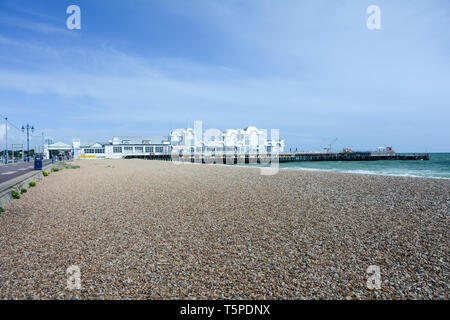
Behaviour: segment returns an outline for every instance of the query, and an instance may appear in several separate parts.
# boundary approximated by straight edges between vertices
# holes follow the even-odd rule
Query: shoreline
[[[328,169],[303,168],[299,168],[287,167],[285,168],[278,168],[281,170],[307,171],[316,172],[330,172],[346,174],[347,174],[370,175],[392,177],[403,177],[412,178],[427,179],[450,180],[450,178],[433,176],[427,177],[414,175],[400,174],[374,173],[376,172],[365,172],[347,171],[343,171]]]
[[[299,171],[308,172],[324,172],[328,173],[351,174],[372,176],[397,177],[410,178],[427,179],[450,180],[450,178],[442,177],[428,177],[412,175],[392,174],[369,172],[342,171],[329,169],[304,168],[296,167],[283,167],[285,168],[278,167],[279,170]],[[243,165],[241,164],[235,164],[231,165],[223,164],[209,164],[197,163],[183,162],[183,164],[189,164],[208,165],[230,167],[253,168],[258,169],[265,168],[262,166],[256,166],[252,164]],[[150,160],[153,161],[158,161],[156,160]]]

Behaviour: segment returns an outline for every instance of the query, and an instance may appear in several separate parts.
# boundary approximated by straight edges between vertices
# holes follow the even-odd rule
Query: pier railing
[[[402,154],[390,153],[352,152],[347,153],[294,153],[272,154],[249,154],[227,153],[204,154],[200,153],[196,153],[180,155],[163,155],[131,156],[134,158],[143,158],[155,160],[159,160],[187,162],[206,163],[234,164],[245,163],[262,163],[281,162],[310,161],[365,161],[388,160],[429,160],[429,153],[406,153]]]
[[[397,155],[408,156],[428,156],[429,158],[429,153],[397,153]]]

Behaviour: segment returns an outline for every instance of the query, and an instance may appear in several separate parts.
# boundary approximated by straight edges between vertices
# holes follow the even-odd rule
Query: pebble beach
[[[0,299],[450,299],[449,258],[450,180],[308,171],[280,170],[276,175],[261,175],[259,168],[193,164],[175,164],[170,162],[137,160],[87,160],[73,162],[81,168],[53,172],[22,196],[4,206],[5,212],[0,214]],[[78,266],[81,273],[81,289],[68,290],[66,269],[70,266]],[[367,268],[372,265],[380,267],[381,289],[367,289]]]

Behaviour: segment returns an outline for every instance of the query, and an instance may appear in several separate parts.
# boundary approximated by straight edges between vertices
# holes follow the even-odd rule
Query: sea
[[[388,160],[366,161],[304,161],[280,163],[279,165],[280,169],[300,170],[321,171],[328,171],[352,173],[382,175],[397,176],[420,177],[431,178],[450,179],[450,153],[430,153],[430,160]]]

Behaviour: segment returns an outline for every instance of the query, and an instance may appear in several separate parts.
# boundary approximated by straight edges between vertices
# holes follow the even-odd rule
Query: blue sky
[[[155,0],[111,1],[97,0],[45,1],[1,0],[0,5],[0,115],[9,117],[14,126],[31,123],[37,128],[31,146],[40,144],[41,132],[57,141],[71,142],[73,137],[80,137],[83,143],[108,140],[114,135],[167,134],[170,130],[193,125],[193,120],[203,120],[203,128],[241,128],[251,125],[267,129],[278,128],[288,147],[314,151],[338,137],[335,147],[350,147],[367,150],[386,144],[399,151],[450,151],[450,2],[442,0],[398,1],[371,1],[229,0]],[[71,3],[81,7],[81,30],[68,30],[66,9]],[[381,30],[368,30],[366,8],[373,3],[381,8]],[[11,126],[9,133],[10,141],[23,141],[24,135]],[[0,127],[0,142],[4,148],[4,123]]]

